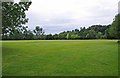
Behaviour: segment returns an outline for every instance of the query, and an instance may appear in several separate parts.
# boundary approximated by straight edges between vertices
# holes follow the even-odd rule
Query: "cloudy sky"
[[[92,26],[90,25],[100,24],[104,25],[112,23],[114,16],[117,14],[118,10],[118,1],[120,0],[32,0],[32,5],[30,7],[28,13],[27,11],[27,16],[29,19],[28,25],[30,30],[32,30],[36,27],[34,26],[39,26],[43,28],[45,30],[46,34],[51,33],[53,34],[58,33],[62,31],[65,31],[74,29],[79,28],[84,26],[87,27]]]

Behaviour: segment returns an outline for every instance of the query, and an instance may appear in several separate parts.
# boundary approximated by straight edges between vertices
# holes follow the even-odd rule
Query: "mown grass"
[[[49,41],[49,40],[42,41],[38,40],[38,41],[33,40],[29,41],[3,41],[3,47],[2,45],[3,53],[2,51],[3,55],[3,76],[117,76],[118,74],[118,45],[116,40],[67,40],[61,40],[63,41],[57,40],[53,40]]]

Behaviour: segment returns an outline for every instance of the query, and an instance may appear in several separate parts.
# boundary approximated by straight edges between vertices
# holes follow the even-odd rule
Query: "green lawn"
[[[30,40],[31,41],[3,41],[3,47],[2,45],[3,51],[2,53],[3,57],[3,76],[117,76],[118,74],[118,47],[117,40],[60,40],[53,40],[49,41],[49,40],[42,41],[38,40],[39,41],[33,40],[34,41]]]

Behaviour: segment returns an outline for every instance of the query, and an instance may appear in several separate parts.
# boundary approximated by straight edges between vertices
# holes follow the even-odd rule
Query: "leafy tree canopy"
[[[11,2],[3,2],[2,5],[2,34],[3,36],[9,34],[9,35],[13,35],[16,34],[16,31],[21,32],[19,31],[21,28],[24,29],[22,25],[27,23],[28,22],[28,18],[26,18],[25,10],[26,11],[27,11],[32,2],[21,2],[17,3]]]

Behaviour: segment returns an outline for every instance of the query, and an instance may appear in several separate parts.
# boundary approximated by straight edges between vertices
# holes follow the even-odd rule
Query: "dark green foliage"
[[[113,38],[120,39],[120,14],[119,14],[117,15],[116,15],[113,21],[111,26],[110,26],[108,31],[109,33],[110,38]]]
[[[65,31],[61,33],[59,33],[59,39],[67,39],[67,34]]]
[[[43,29],[44,28],[42,28],[38,26],[36,26],[34,30],[33,30],[36,35],[35,34],[35,39],[44,39],[44,33],[45,33]]]
[[[107,37],[108,35],[108,31],[107,31],[110,25],[106,26],[107,25],[94,25],[88,28],[83,27],[83,29],[81,26],[80,30],[78,29],[77,29],[70,31],[65,32],[65,31],[59,34],[57,35],[59,35],[59,39],[105,39],[109,37]]]
[[[55,38],[51,35],[53,34],[46,35],[46,39],[45,37],[46,40],[51,40]]]
[[[53,35],[53,39],[57,40],[58,38],[59,40],[59,36],[60,35],[57,34]]]
[[[101,39],[104,38],[103,34],[100,32],[98,32],[96,36],[97,39]]]
[[[117,31],[118,35],[117,33],[118,36],[118,39],[120,39],[120,14],[118,14],[118,20]]]
[[[28,22],[28,18],[26,18],[25,10],[26,12],[31,4],[31,2],[21,2],[17,3],[11,2],[3,2],[2,5],[2,31],[3,39],[7,39],[4,37],[7,37],[9,39],[24,39],[24,37],[22,36],[25,30],[26,32],[26,29],[24,28],[27,28],[22,26],[22,25],[27,23]]]
[[[33,35],[32,31],[29,30],[25,32],[24,35],[24,39],[25,39],[29,40],[34,39],[34,33]]]
[[[109,27],[105,25],[94,25],[90,27],[89,26],[88,30],[93,30],[98,33],[99,32],[103,32],[101,33],[105,34],[105,30]]]

